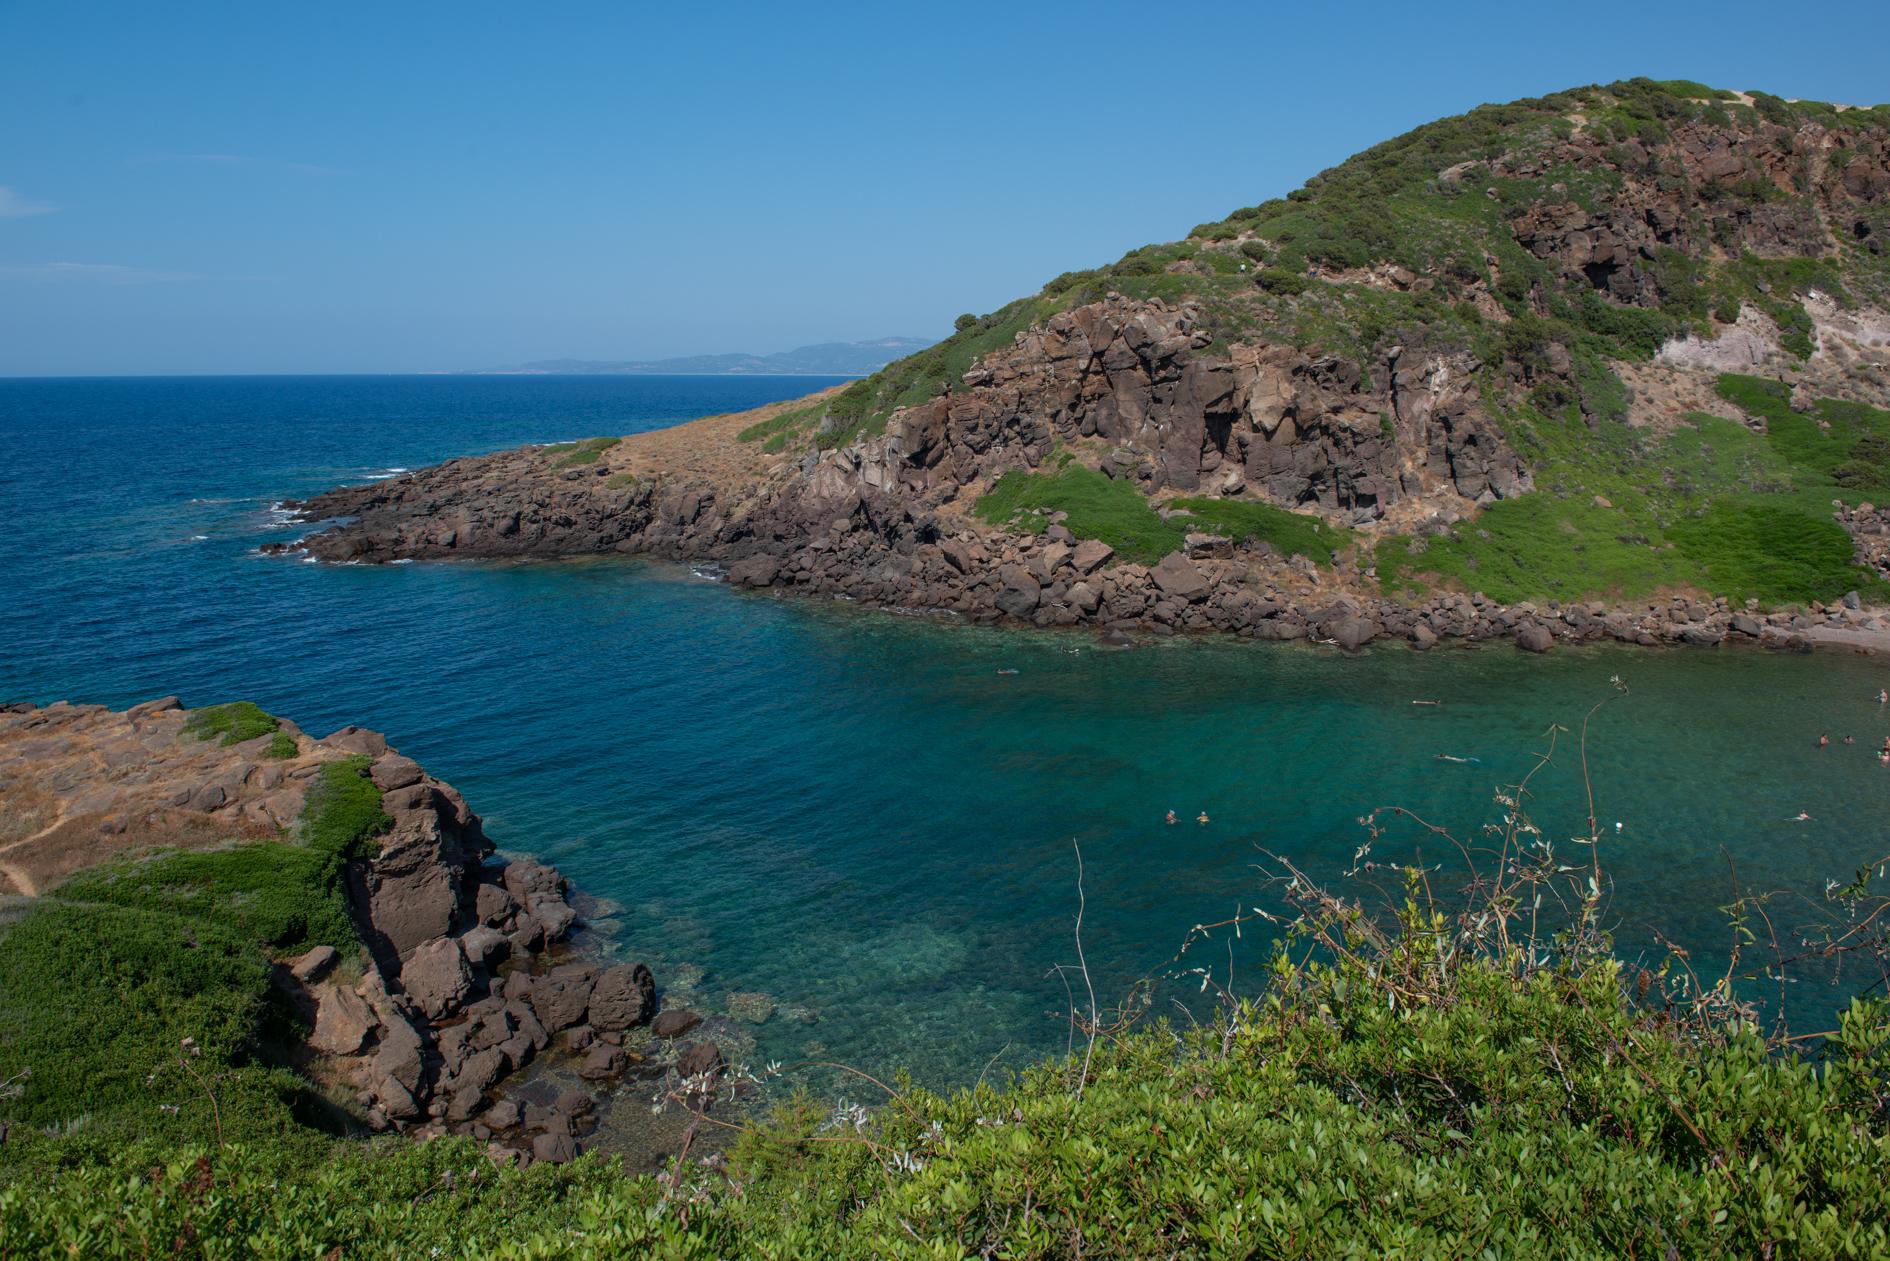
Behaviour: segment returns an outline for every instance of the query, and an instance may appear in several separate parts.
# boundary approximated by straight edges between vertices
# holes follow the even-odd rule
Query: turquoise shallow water
[[[465,792],[503,845],[545,856],[618,911],[608,918],[622,948],[678,978],[699,967],[705,1004],[751,989],[818,1015],[812,1024],[780,1015],[757,1030],[759,1058],[830,1057],[944,1084],[1062,1046],[1064,993],[1050,966],[1073,961],[1074,839],[1087,862],[1086,951],[1105,1002],[1169,958],[1191,925],[1255,903],[1261,846],[1330,878],[1349,864],[1372,806],[1397,804],[1469,832],[1495,816],[1491,791],[1526,770],[1552,722],[1572,727],[1619,675],[1632,693],[1601,711],[1590,755],[1624,948],[1649,949],[1655,927],[1709,957],[1727,938],[1716,910],[1740,884],[1808,893],[1890,849],[1890,772],[1871,756],[1890,728],[1874,698],[1890,667],[1855,657],[1597,649],[1532,658],[1503,647],[1415,654],[1391,645],[1352,659],[1301,645],[1179,641],[1113,652],[1082,636],[969,628],[829,604],[734,592],[682,568],[632,561],[331,567],[258,557],[274,498],[463,451],[637,428],[803,392],[819,383],[798,379],[374,379],[1,383],[0,696],[126,703],[175,690],[193,705],[247,696],[319,733],[350,721],[374,727]],[[1581,781],[1568,755],[1538,778],[1537,818],[1558,834],[1582,828]],[[1791,996],[1810,1021],[1838,999],[1844,981],[1806,980]],[[1237,976],[1251,976],[1260,954],[1252,937],[1236,953]],[[1213,822],[1163,825],[1167,809]],[[1819,731],[1859,742],[1817,750]]]

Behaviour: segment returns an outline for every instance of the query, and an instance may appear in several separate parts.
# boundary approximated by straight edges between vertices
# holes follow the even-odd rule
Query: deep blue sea
[[[321,735],[349,721],[372,727],[463,790],[502,846],[546,857],[607,904],[601,918],[619,947],[710,1011],[735,991],[765,992],[784,1009],[756,1031],[758,1059],[833,1058],[942,1085],[1064,1046],[1066,995],[1052,965],[1075,962],[1076,844],[1085,862],[1085,951],[1105,1004],[1169,959],[1192,925],[1270,901],[1256,867],[1265,848],[1327,879],[1349,866],[1371,808],[1399,804],[1470,837],[1500,814],[1492,793],[1527,770],[1553,723],[1572,729],[1619,675],[1630,690],[1596,717],[1589,750],[1621,942],[1648,950],[1656,928],[1710,959],[1728,939],[1718,908],[1740,888],[1793,890],[1817,902],[1823,881],[1890,852],[1890,771],[1872,756],[1890,726],[1875,698],[1890,665],[1853,656],[1597,649],[1531,657],[1504,646],[1417,654],[1390,644],[1353,659],[1304,645],[1177,641],[1105,651],[1090,636],[971,628],[841,605],[738,592],[679,567],[629,560],[334,567],[257,555],[260,543],[296,537],[271,509],[277,500],[462,454],[598,434],[622,434],[796,395],[831,382],[807,378],[375,377],[0,381],[0,698],[128,703],[176,692],[191,706],[247,697]],[[1536,817],[1553,836],[1583,830],[1580,779],[1568,733],[1537,783]],[[1792,998],[1814,1021],[1837,1001],[1841,987],[1807,981]],[[1234,953],[1237,985],[1258,972],[1253,934]],[[1780,927],[1811,919],[1811,903],[1778,903]],[[1220,942],[1189,957],[1227,966]]]

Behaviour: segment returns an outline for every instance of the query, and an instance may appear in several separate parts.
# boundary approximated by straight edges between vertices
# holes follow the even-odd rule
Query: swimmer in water
[[[1890,689],[1880,690],[1878,700],[1880,704],[1890,704]]]
[[[1207,825],[1210,821],[1209,815],[1204,811],[1198,815],[1197,820],[1198,824],[1203,825]]]
[[[1821,734],[1818,738],[1817,743],[1817,747],[1822,748],[1828,747],[1830,742],[1827,734]]]
[[[1791,821],[1811,821],[1811,816],[1807,813],[1802,811],[1794,817]]]
[[[1172,809],[1167,811],[1165,820],[1168,825],[1175,825],[1178,821],[1176,813]]]
[[[1853,736],[1847,735],[1843,738],[1842,743],[1846,745],[1854,745],[1855,741]]]

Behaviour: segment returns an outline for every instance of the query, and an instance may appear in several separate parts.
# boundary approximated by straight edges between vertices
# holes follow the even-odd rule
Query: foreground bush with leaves
[[[1854,1003],[1816,1060],[1780,1052],[1746,1024],[1708,1028],[1630,1003],[1620,966],[1605,960],[1529,968],[1491,957],[1438,962],[1434,936],[1415,920],[1387,956],[1279,966],[1267,995],[1187,1033],[1156,1027],[1099,1044],[1079,1095],[1079,1062],[1043,1065],[1009,1086],[940,1096],[905,1090],[871,1116],[789,1105],[740,1142],[726,1171],[697,1167],[678,1183],[627,1176],[596,1155],[562,1169],[496,1170],[473,1145],[455,1141],[346,1147],[312,1166],[300,1149],[234,1146],[38,1175],[0,1188],[0,1256],[417,1256],[577,1257],[626,1255],[779,1257],[1688,1256],[1868,1257],[1890,1254],[1890,1148],[1885,1132],[1887,1017],[1882,1003]],[[1403,978],[1430,970],[1432,984],[1412,989]]]

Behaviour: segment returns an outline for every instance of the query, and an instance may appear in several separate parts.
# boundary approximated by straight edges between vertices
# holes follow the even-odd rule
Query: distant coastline
[[[936,344],[933,338],[887,337],[863,341],[814,344],[765,355],[738,352],[675,357],[652,360],[598,360],[567,358],[530,361],[513,366],[449,371],[445,375],[706,375],[865,377],[893,362]]]

